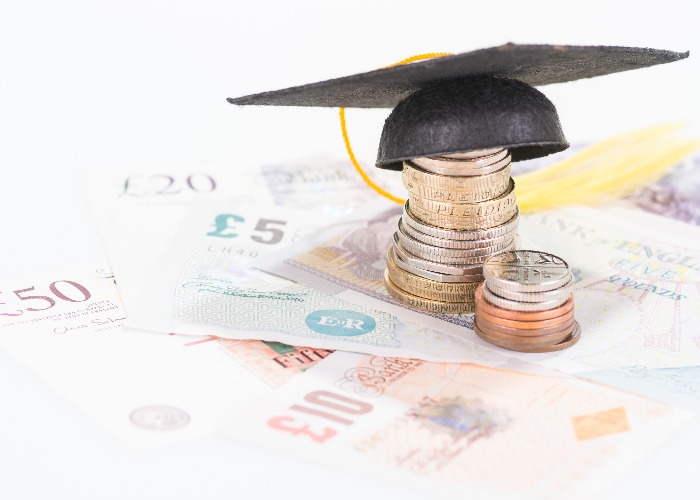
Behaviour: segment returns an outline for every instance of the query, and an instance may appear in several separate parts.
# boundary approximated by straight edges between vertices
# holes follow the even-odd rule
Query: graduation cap
[[[690,54],[657,49],[611,46],[521,45],[509,44],[400,66],[396,66],[325,81],[268,92],[228,99],[229,103],[241,105],[303,106],[377,108],[394,108],[385,123],[381,137],[376,165],[380,168],[401,170],[403,161],[415,158],[447,155],[491,148],[509,148],[513,161],[537,158],[564,150],[569,146],[564,136],[555,107],[535,86],[571,81],[671,62],[686,58]]]

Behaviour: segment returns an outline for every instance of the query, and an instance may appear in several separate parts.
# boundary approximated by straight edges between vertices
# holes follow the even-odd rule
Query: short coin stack
[[[574,306],[572,293],[574,278],[566,262],[557,256],[543,252],[527,250],[504,251],[491,257],[483,265],[485,283],[476,290],[475,332],[480,338],[498,346],[515,351],[536,353],[558,351],[574,344],[580,339],[580,328],[574,317]]]
[[[418,158],[404,162],[403,182],[410,195],[388,251],[385,284],[390,295],[399,302],[417,309],[437,313],[455,314],[474,312],[476,287],[483,281],[482,265],[490,255],[515,248],[518,219],[518,210],[515,200],[514,183],[510,175],[511,157],[507,149],[491,149],[438,157]]]

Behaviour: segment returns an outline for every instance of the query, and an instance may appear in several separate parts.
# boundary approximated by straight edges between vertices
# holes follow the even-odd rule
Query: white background
[[[681,121],[688,123],[690,133],[700,137],[700,43],[698,9],[692,1],[552,2],[397,1],[391,2],[269,1],[265,2],[128,0],[110,2],[65,0],[2,2],[0,10],[0,276],[16,275],[104,255],[80,180],[81,169],[207,161],[229,162],[232,168],[253,162],[314,157],[345,157],[335,109],[236,108],[226,103],[225,98],[347,75],[383,66],[415,54],[436,51],[462,52],[509,42],[640,46],[692,52],[690,59],[669,65],[541,88],[556,105],[567,137],[571,143],[598,140],[645,125]],[[0,352],[0,498],[348,498],[390,496],[384,485],[350,479],[337,471],[328,471],[214,438],[147,454],[133,455],[6,354]],[[671,488],[690,497],[697,484],[691,466],[698,468],[699,425],[665,446],[608,495],[659,498]],[[373,160],[386,110],[348,110],[349,130],[360,159]]]

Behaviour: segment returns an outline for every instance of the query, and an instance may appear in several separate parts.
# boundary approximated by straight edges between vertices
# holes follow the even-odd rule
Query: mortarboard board
[[[533,86],[571,81],[671,62],[686,58],[689,54],[656,49],[612,46],[504,45],[400,66],[396,66],[340,78],[274,91],[227,99],[231,104],[250,105],[394,108],[385,123],[380,142],[376,166],[400,171],[403,160],[421,157],[439,156],[497,147],[510,149],[513,161],[535,158],[561,151],[568,147],[554,105]]]

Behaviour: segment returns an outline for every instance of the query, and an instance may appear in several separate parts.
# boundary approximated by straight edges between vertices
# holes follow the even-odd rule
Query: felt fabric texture
[[[497,147],[506,147],[511,150],[512,162],[539,157],[567,149],[569,145],[564,136],[555,107],[541,92],[525,83],[515,80],[481,76],[432,84],[412,94],[399,103],[386,120],[381,137],[376,165],[381,168],[401,170],[403,160],[414,158]]]
[[[510,44],[388,68],[281,90],[228,99],[229,103],[241,105],[308,106],[369,108],[376,107],[395,108],[384,124],[376,165],[381,168],[401,170],[402,160],[495,147],[510,148],[513,161],[535,158],[564,150],[568,147],[554,105],[532,86],[571,81],[671,62],[686,58],[690,54],[648,48],[604,46],[520,45]]]
[[[368,72],[291,88],[228,99],[230,103],[240,105],[350,107],[370,108],[375,107],[393,108],[404,98],[431,83],[480,75],[490,75],[519,80],[533,86],[571,81],[671,62],[688,57],[688,52],[683,53],[646,48],[609,46],[521,45],[509,43],[505,45]]]

